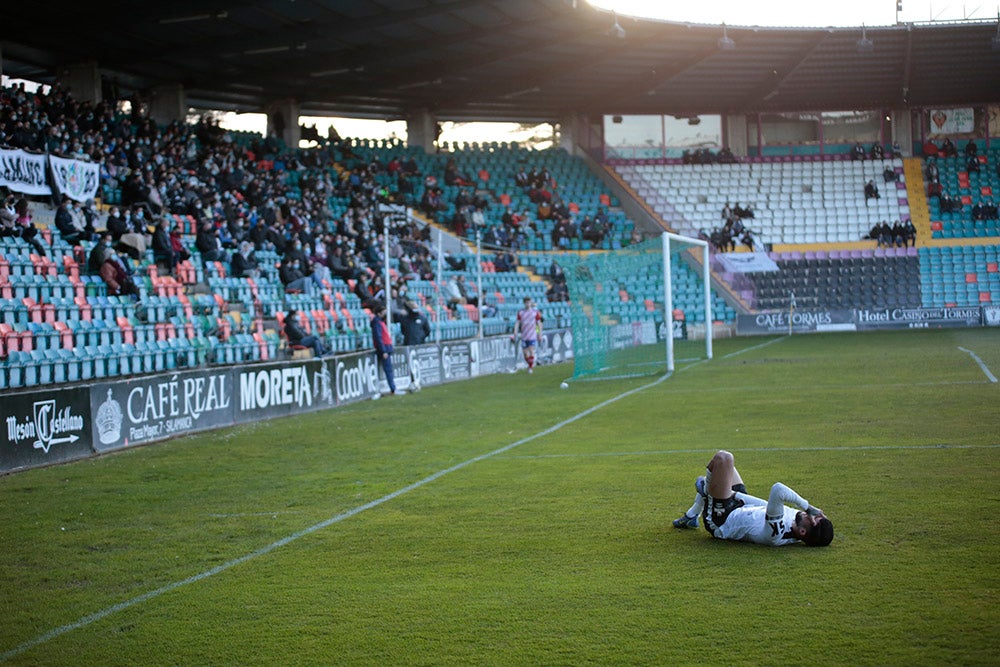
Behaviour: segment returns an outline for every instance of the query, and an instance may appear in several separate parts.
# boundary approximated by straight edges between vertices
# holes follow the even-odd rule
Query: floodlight
[[[624,39],[626,35],[626,32],[622,26],[618,22],[616,14],[612,11],[613,19],[613,24],[606,34],[615,37],[619,39]]]
[[[736,47],[735,41],[728,37],[727,30],[724,23],[722,24],[723,30],[723,35],[718,41],[718,48],[721,50],[734,50]]]
[[[863,23],[862,30],[862,37],[857,42],[857,51],[860,53],[871,53],[874,49],[874,45],[873,41],[867,38],[865,25]]]

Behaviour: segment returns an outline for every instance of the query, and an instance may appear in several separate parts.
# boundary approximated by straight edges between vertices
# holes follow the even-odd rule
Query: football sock
[[[702,514],[705,504],[704,498],[700,495],[696,494],[696,498],[693,504],[685,513],[686,516],[691,517],[697,517]]]

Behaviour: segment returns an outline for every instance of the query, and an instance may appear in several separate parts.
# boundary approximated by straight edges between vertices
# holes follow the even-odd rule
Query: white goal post
[[[673,319],[672,261],[671,256],[671,241],[700,247],[702,251],[702,274],[704,297],[705,319],[705,352],[707,359],[711,359],[713,354],[712,349],[713,328],[712,311],[711,282],[709,247],[706,241],[683,236],[669,232],[662,232],[663,251],[664,299],[664,322],[672,323],[668,328],[668,333],[665,337],[666,345],[667,367],[668,372],[673,372],[675,368],[674,353],[674,337],[671,330]]]

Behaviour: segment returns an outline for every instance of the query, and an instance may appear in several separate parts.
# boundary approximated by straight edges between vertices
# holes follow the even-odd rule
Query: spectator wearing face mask
[[[253,244],[245,241],[240,244],[238,252],[234,254],[231,263],[231,274],[233,277],[258,278],[260,273],[257,261],[255,256]]]
[[[156,262],[173,274],[179,261],[178,255],[174,249],[168,232],[166,219],[161,219],[157,225],[152,237],[152,241],[151,245]]]
[[[84,237],[84,232],[82,220],[78,222],[73,213],[69,198],[64,196],[55,214],[55,224],[63,240],[70,245],[74,245],[80,242]]]
[[[88,256],[87,268],[89,275],[99,275],[101,268],[104,263],[107,253],[111,251],[112,247],[112,238],[110,234],[106,232],[101,237]]]
[[[107,218],[105,222],[105,226],[108,232],[111,236],[113,242],[118,242],[124,234],[128,233],[129,229],[127,222],[121,215],[118,207],[111,207]]]
[[[286,256],[281,262],[279,269],[279,277],[286,291],[301,292],[309,293],[313,287],[321,289],[324,288],[314,274],[307,277],[301,268],[300,260],[296,258]]]
[[[213,261],[228,262],[228,260],[219,238],[218,230],[215,229],[211,222],[204,222],[196,235],[196,245],[204,261]]]

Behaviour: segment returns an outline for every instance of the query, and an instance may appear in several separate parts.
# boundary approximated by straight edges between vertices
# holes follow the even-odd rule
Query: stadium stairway
[[[904,159],[904,171],[907,187],[907,197],[910,202],[910,208],[911,220],[917,232],[916,246],[925,246],[932,237],[930,215],[924,185],[922,169],[922,159],[912,157]]]

